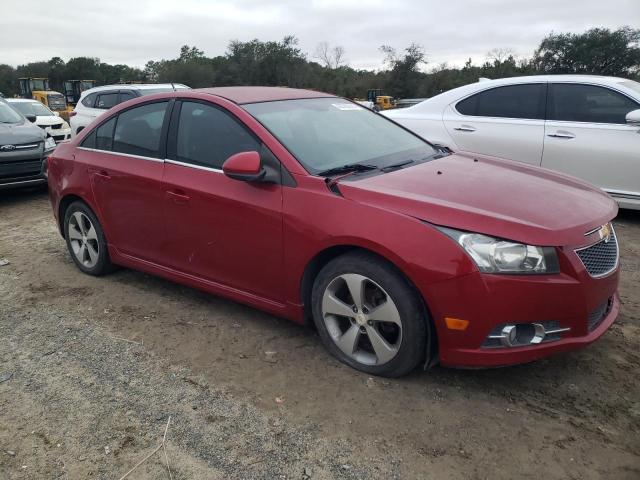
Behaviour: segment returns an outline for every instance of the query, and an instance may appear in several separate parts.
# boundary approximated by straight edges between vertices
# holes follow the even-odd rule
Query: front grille
[[[61,129],[62,127],[62,123],[58,123],[60,124],[51,125],[51,129]]]
[[[12,178],[17,178],[25,176],[27,177],[40,174],[42,167],[42,160],[38,159],[36,160],[21,161],[8,163],[0,163],[0,180],[4,180]]]
[[[593,311],[588,315],[588,328],[589,332],[590,332],[597,328],[602,322],[606,317],[610,311],[613,303],[613,298],[611,297],[605,302],[599,306]]]
[[[22,151],[27,150],[34,149],[38,148],[41,144],[36,142],[36,143],[21,144],[13,145],[12,145],[14,148],[10,150],[5,150],[1,148],[5,145],[0,145],[0,153],[10,152],[15,151]]]
[[[593,277],[600,277],[612,272],[617,266],[619,253],[617,239],[612,226],[609,239],[604,239],[593,245],[577,250],[576,253],[582,262],[589,274]]]

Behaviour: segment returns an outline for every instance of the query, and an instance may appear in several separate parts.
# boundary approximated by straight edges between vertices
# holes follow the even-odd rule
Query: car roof
[[[554,75],[538,75],[511,77],[496,79],[480,79],[479,81],[462,86],[443,92],[413,106],[397,111],[391,111],[387,114],[392,118],[402,117],[403,115],[431,111],[435,109],[443,108],[451,103],[468,95],[497,86],[512,85],[524,83],[544,83],[548,82],[569,83],[589,83],[614,87],[625,90],[627,93],[631,90],[622,83],[631,81],[625,78],[593,75],[567,74],[558,74]]]
[[[175,83],[174,84],[168,83],[160,83],[158,84],[112,84],[95,87],[86,90],[82,92],[82,96],[95,92],[98,92],[108,90],[141,90],[150,89],[165,88],[170,89],[174,88],[187,89],[191,88],[183,84]]]
[[[256,103],[274,101],[316,98],[335,98],[335,95],[311,90],[282,87],[244,86],[235,86],[231,87],[218,87],[197,89],[193,91],[219,96],[238,104]]]

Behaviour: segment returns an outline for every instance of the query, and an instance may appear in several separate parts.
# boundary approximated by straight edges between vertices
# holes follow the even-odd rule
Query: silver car
[[[43,130],[32,123],[36,120],[35,116],[26,117],[12,108],[4,99],[0,98],[0,189],[29,186],[33,186],[46,183],[46,169],[43,161],[55,149],[55,141]]]

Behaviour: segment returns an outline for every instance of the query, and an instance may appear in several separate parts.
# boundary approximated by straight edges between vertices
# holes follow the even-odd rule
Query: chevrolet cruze
[[[75,265],[85,274],[100,275],[119,265],[147,272],[241,302],[300,323],[313,322],[325,347],[345,364],[374,375],[400,376],[420,365],[440,364],[464,367],[493,367],[525,362],[585,346],[604,334],[618,314],[618,243],[611,222],[618,210],[615,202],[604,192],[572,177],[507,160],[440,149],[380,115],[347,100],[318,92],[283,88],[229,87],[156,94],[128,101],[104,113],[70,142],[61,144],[48,160],[49,191],[54,213]]]

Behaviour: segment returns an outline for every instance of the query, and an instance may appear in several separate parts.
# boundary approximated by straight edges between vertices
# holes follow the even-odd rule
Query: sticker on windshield
[[[348,103],[340,103],[338,104],[332,104],[332,106],[340,110],[349,111],[358,110],[358,111],[363,109],[364,108],[356,104]]]

